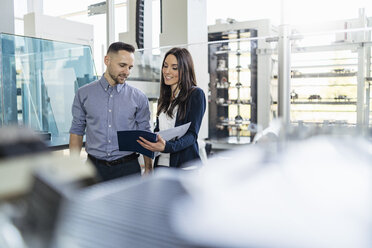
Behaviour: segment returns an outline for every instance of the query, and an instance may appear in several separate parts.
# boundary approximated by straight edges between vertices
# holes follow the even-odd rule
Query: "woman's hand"
[[[166,142],[158,133],[157,138],[157,142],[155,143],[151,142],[147,140],[142,137],[140,137],[138,138],[141,139],[136,141],[143,147],[153,152],[160,152],[164,151]]]

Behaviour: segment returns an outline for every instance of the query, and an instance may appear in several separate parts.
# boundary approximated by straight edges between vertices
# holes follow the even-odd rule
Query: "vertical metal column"
[[[366,95],[365,93],[366,101],[365,99],[366,104],[365,113],[364,124],[366,129],[370,128],[369,127],[370,119],[370,91],[372,78],[371,77],[371,47],[368,47],[367,50],[366,54],[367,58],[366,75],[367,75],[366,86]],[[370,40],[371,36],[370,32],[368,32],[368,40]]]
[[[115,11],[114,0],[106,0],[106,19],[107,43],[107,49],[111,43],[115,41],[115,17],[114,13]]]
[[[369,129],[370,117],[370,98],[371,78],[371,47],[367,47],[366,50],[366,61],[367,59],[366,66],[366,88],[365,99],[366,105],[365,110],[364,125],[367,131],[368,127]],[[368,31],[367,34],[366,40],[369,41],[371,40],[371,31]]]
[[[258,42],[257,40],[252,40],[250,43],[250,53],[251,59],[249,67],[250,69],[250,75],[251,73],[250,80],[251,102],[250,109],[251,113],[250,114],[250,120],[251,126],[253,130],[250,131],[251,135],[250,136],[252,142],[256,134],[256,132],[254,132],[255,126],[259,126],[258,119],[258,109],[259,105],[258,98],[258,72],[257,68],[258,60],[257,50]],[[251,29],[250,32],[250,37],[257,37],[258,31],[258,30]],[[264,114],[260,112],[260,114],[266,115]],[[267,66],[266,64],[265,67]],[[261,86],[264,87],[266,86]],[[269,100],[271,99],[266,99]]]
[[[278,54],[278,115],[282,120],[285,126],[289,126],[290,122],[290,71],[291,66],[290,59],[291,50],[289,37],[290,33],[290,29],[289,25],[284,24],[279,26],[279,31]]]
[[[365,103],[365,79],[366,71],[365,67],[366,63],[366,48],[363,44],[357,49],[358,53],[358,62],[357,85],[357,104],[356,108],[357,112],[357,127],[359,128],[363,128],[364,120],[365,116],[365,107],[364,109]],[[359,9],[359,18],[360,26],[364,28],[365,26],[366,28],[366,20],[365,13],[364,9]],[[366,31],[361,31],[363,35],[359,35],[360,39],[359,41],[364,42],[366,37],[365,32]]]
[[[240,110],[241,101],[240,92],[242,85],[242,84],[240,81],[241,64],[240,60],[241,52],[240,45],[240,41],[238,40],[237,43],[237,50],[236,54],[237,58],[237,67],[236,65],[237,73],[237,82],[235,86],[236,86],[237,90],[237,115],[235,118],[236,127],[237,135],[237,141],[240,142],[240,137],[241,127],[240,122],[242,125],[243,120]],[[237,39],[239,39],[240,39],[240,32],[238,29],[237,34]]]

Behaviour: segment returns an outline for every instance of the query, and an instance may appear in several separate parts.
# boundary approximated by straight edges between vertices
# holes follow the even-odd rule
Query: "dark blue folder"
[[[154,133],[145,131],[137,130],[134,130],[130,131],[118,131],[117,133],[119,149],[121,151],[131,151],[140,153],[148,157],[153,158],[154,158],[154,152],[151,151],[142,147],[137,141],[137,139],[138,141],[140,136],[151,142],[156,142],[157,140],[157,135]]]

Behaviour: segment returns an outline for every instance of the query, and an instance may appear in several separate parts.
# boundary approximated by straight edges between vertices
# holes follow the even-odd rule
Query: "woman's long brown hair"
[[[177,60],[177,64],[179,80],[178,86],[179,92],[178,96],[171,102],[172,94],[171,87],[164,83],[164,77],[162,69],[161,77],[160,96],[158,101],[157,116],[158,116],[163,112],[172,118],[173,118],[173,112],[174,108],[178,105],[178,115],[180,119],[184,119],[186,115],[187,100],[193,89],[193,87],[197,85],[196,80],[193,61],[191,55],[187,49],[183,48],[179,48],[175,47],[170,50],[165,54],[164,59],[162,65],[163,70],[165,60],[167,56],[171,54],[175,56]]]

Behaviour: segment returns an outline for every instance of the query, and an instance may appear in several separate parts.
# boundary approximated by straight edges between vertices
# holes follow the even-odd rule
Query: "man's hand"
[[[153,161],[150,157],[144,156],[143,156],[145,164],[145,170],[143,175],[150,175],[153,170],[152,161]]]
[[[81,150],[83,145],[83,136],[82,136],[75,134],[70,134],[69,147],[70,152],[71,156],[72,154],[76,155],[80,155]]]

